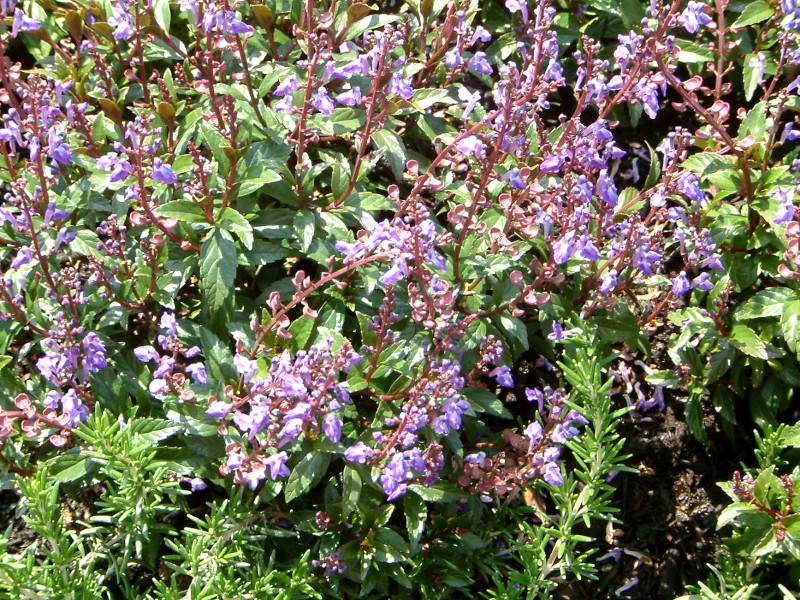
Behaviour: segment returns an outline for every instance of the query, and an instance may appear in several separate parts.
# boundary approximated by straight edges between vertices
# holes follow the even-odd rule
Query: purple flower
[[[133,173],[133,169],[131,163],[126,159],[121,157],[115,152],[110,152],[96,160],[96,165],[101,168],[107,171],[111,171],[110,182],[114,183],[122,180]]]
[[[710,280],[710,274],[706,272],[702,273],[693,280],[691,285],[692,289],[697,288],[704,291],[711,291],[714,287],[713,283]]]
[[[699,205],[703,202],[705,195],[700,188],[698,178],[692,174],[687,174],[680,179],[679,184],[679,191],[685,195],[685,196]]]
[[[153,374],[153,378],[159,378],[171,372],[174,368],[175,364],[175,360],[168,356],[162,356],[159,360],[159,365]]]
[[[485,52],[476,52],[468,62],[468,67],[473,70],[481,74],[490,75],[493,73],[493,69],[487,59],[487,56]]]
[[[453,48],[445,54],[445,63],[448,68],[455,69],[463,64],[463,58],[461,54],[457,48]]]
[[[335,109],[335,106],[326,88],[323,86],[317,90],[316,98],[312,102],[313,107],[324,116],[328,116],[332,115]]]
[[[552,341],[559,341],[564,339],[575,333],[579,333],[582,331],[578,328],[573,328],[564,330],[562,325],[556,321],[553,321],[552,327],[553,331],[547,335],[547,338]]]
[[[533,389],[529,388],[525,388],[526,399],[530,402],[536,402],[538,406],[538,410],[541,414],[544,410],[544,404],[545,398],[544,393],[540,390],[536,388]]]
[[[600,172],[595,189],[598,197],[611,207],[616,207],[618,202],[618,195],[616,187],[612,179],[608,177],[608,173],[605,169]]]
[[[32,253],[29,247],[23,245],[18,251],[15,257],[10,264],[10,269],[17,269],[23,266],[31,261],[32,257]]]
[[[538,421],[533,421],[527,426],[523,432],[525,436],[529,439],[529,453],[533,448],[543,437],[543,429],[541,425]]]
[[[36,366],[39,371],[46,380],[56,385],[60,385],[63,380],[71,378],[75,376],[78,366],[78,361],[80,353],[77,347],[62,348],[53,342],[50,350],[46,352],[44,356],[37,360]]]
[[[543,160],[540,166],[540,172],[545,173],[556,173],[560,172],[562,166],[566,159],[566,156],[562,154],[551,154]]]
[[[459,99],[466,103],[464,110],[462,114],[462,119],[466,119],[469,114],[473,111],[475,107],[481,99],[481,95],[479,91],[474,92],[470,92],[468,88],[464,87],[459,87],[458,94]]]
[[[181,0],[179,7],[179,11],[190,11],[192,15],[192,20],[193,24],[197,25],[198,21],[198,8],[196,0]]]
[[[153,171],[152,178],[157,181],[170,185],[174,185],[177,180],[177,176],[170,165],[164,164],[158,156],[153,159]]]
[[[652,119],[656,117],[660,107],[658,99],[658,89],[656,85],[652,83],[646,78],[642,78],[637,84],[634,89],[636,96],[641,103],[645,113]]]
[[[529,19],[527,0],[505,0],[505,6],[512,14],[517,12],[521,12],[523,21],[527,22]]]
[[[204,363],[194,363],[186,367],[186,370],[198,384],[204,385],[208,383],[207,376],[207,372]]]
[[[280,83],[273,93],[274,97],[275,96],[281,97],[292,93],[298,89],[298,83],[297,79],[295,75],[290,75]]]
[[[524,179],[521,177],[519,169],[513,168],[508,172],[501,177],[502,180],[508,180],[511,187],[518,190],[525,189],[526,185]]]
[[[70,417],[70,423],[73,427],[87,418],[89,414],[88,408],[84,405],[78,397],[74,389],[71,388],[62,396],[61,401],[63,412],[68,414]]]
[[[770,195],[776,200],[781,201],[773,219],[774,223],[780,225],[784,224],[790,221],[794,218],[795,208],[791,197],[786,188],[779,188]]]
[[[325,434],[331,442],[337,443],[340,441],[342,433],[342,421],[335,412],[330,412],[325,415],[323,422],[323,430]]]
[[[156,349],[152,346],[147,345],[135,348],[133,352],[137,359],[145,363],[152,361],[157,361],[160,359],[160,355]]]
[[[571,231],[565,235],[553,244],[553,258],[557,265],[561,265],[567,262],[572,255],[578,250],[578,246],[575,240],[575,233]]]
[[[241,473],[243,479],[250,489],[254,491],[258,487],[259,483],[265,479],[266,471],[266,466],[259,463],[251,464],[249,471],[245,471]]]
[[[563,476],[560,468],[556,462],[550,462],[545,465],[543,473],[544,480],[552,485],[559,486],[563,484]]]
[[[52,128],[49,135],[49,155],[57,162],[62,165],[71,163],[73,159],[73,154],[68,144],[64,142],[63,133]]]
[[[82,342],[84,350],[83,367],[88,372],[96,372],[108,365],[105,354],[105,347],[99,337],[93,332],[89,332],[85,337]]]
[[[654,407],[658,407],[659,411],[663,412],[665,408],[664,397],[664,390],[662,386],[656,386],[652,398],[646,399],[642,393],[642,398],[639,399],[636,404],[636,410],[643,413],[648,411]]]
[[[373,457],[373,450],[360,441],[354,445],[346,449],[344,453],[345,459],[350,462],[354,462],[360,464],[365,464],[368,458]]]
[[[562,66],[558,60],[551,59],[548,65],[544,75],[545,80],[551,81],[560,79],[563,77],[564,71]]]
[[[194,492],[205,490],[207,487],[207,485],[202,478],[194,477],[187,480],[191,488],[191,491]]]
[[[691,287],[690,283],[687,278],[685,272],[681,272],[673,281],[672,291],[675,296],[679,297],[684,295],[690,291]]]
[[[128,8],[128,2],[125,0],[120,0],[116,2],[112,2],[112,16],[108,18],[108,24],[115,28],[112,34],[115,39],[122,39],[127,40],[135,35],[134,23],[134,19]]]
[[[408,486],[404,483],[406,479],[408,469],[403,454],[397,453],[393,455],[384,468],[380,480],[384,491],[387,495],[387,501],[391,501],[405,494]]]
[[[168,387],[167,381],[161,378],[157,378],[152,380],[148,387],[149,392],[154,395],[158,395],[164,392]]]
[[[500,366],[490,371],[489,376],[496,378],[498,384],[509,389],[514,387],[514,383],[510,367],[506,366]]]
[[[474,156],[479,159],[483,158],[487,146],[474,135],[470,135],[456,143],[457,150],[467,156]]]
[[[249,359],[242,355],[237,353],[234,357],[233,362],[234,362],[234,366],[239,374],[244,376],[245,382],[249,382],[255,375],[258,370],[257,362]]]
[[[21,9],[16,9],[12,26],[10,37],[15,39],[20,31],[24,32],[35,31],[41,28],[41,22],[37,20],[27,17]]]
[[[270,477],[274,482],[280,477],[287,477],[291,474],[286,464],[288,461],[288,456],[286,452],[282,452],[270,456],[265,459],[265,464],[270,470]]]
[[[606,273],[600,283],[599,292],[603,294],[607,294],[614,290],[618,284],[618,275],[617,271],[613,269]]]
[[[236,13],[233,11],[224,11],[221,21],[223,34],[245,34],[253,31],[253,28],[242,21],[236,18]]]
[[[236,18],[236,11],[226,10],[218,10],[215,12],[216,7],[211,3],[206,9],[202,24],[205,33],[211,33],[215,30],[224,35],[230,35],[247,33],[253,31],[253,28],[240,20]]]
[[[486,43],[491,42],[492,36],[490,32],[482,26],[478,25],[475,29],[469,45],[472,46],[478,42],[479,40]]]
[[[410,270],[404,261],[400,260],[401,261],[395,261],[387,272],[378,280],[385,285],[390,285],[403,279],[410,274]]]
[[[406,100],[410,100],[414,94],[414,90],[410,85],[399,73],[395,72],[392,77],[389,87],[389,93],[397,95]]]
[[[599,260],[602,256],[599,250],[591,239],[587,235],[584,239],[581,250],[581,257],[591,261],[595,261]]]
[[[227,415],[231,408],[232,404],[221,401],[213,401],[209,407],[206,411],[206,413],[209,417],[216,418],[223,418]]]
[[[705,25],[712,21],[711,17],[703,12],[704,8],[704,3],[693,1],[689,1],[687,6],[682,14],[678,16],[678,22],[686,29],[688,33],[695,34],[699,31],[700,26]]]
[[[338,95],[336,101],[346,106],[356,106],[362,103],[362,93],[359,87],[354,87],[349,90]]]
[[[482,451],[481,452],[470,454],[465,457],[465,461],[470,464],[481,464],[486,458],[486,453]]]

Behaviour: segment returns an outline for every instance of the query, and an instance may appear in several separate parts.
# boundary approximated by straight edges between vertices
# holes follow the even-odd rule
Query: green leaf
[[[644,190],[649,189],[656,185],[660,179],[662,170],[659,156],[657,152],[647,144],[650,152],[650,168],[643,187]]]
[[[383,150],[391,168],[396,180],[401,181],[407,159],[407,150],[402,140],[397,133],[388,129],[381,129],[372,134],[372,141],[378,150]]]
[[[798,343],[800,340],[800,300],[794,300],[785,304],[781,318],[781,326],[787,345],[792,352],[798,352]]]
[[[169,33],[171,21],[171,15],[170,11],[169,0],[154,0],[153,5],[153,12],[156,22],[165,33]]]
[[[217,228],[203,242],[200,255],[200,277],[204,307],[209,314],[213,314],[221,309],[232,292],[237,266],[237,256],[235,243],[228,232]]]
[[[491,415],[507,419],[513,418],[512,414],[508,411],[503,403],[492,393],[488,389],[482,388],[469,387],[462,390],[462,395],[468,399],[473,406],[477,406],[481,412],[485,412]]]
[[[625,27],[628,30],[634,29],[640,26],[642,20],[646,15],[643,3],[638,0],[620,0],[619,13]]]
[[[177,218],[179,221],[187,223],[204,223],[208,221],[203,210],[199,205],[192,201],[186,200],[175,200],[159,206],[155,209],[155,213],[165,218]]]
[[[728,338],[729,343],[746,354],[757,358],[766,359],[770,358],[766,343],[758,337],[755,331],[743,324],[735,324]]]
[[[342,516],[347,517],[357,507],[362,487],[362,480],[358,471],[349,465],[345,465],[342,475]]]
[[[466,493],[452,484],[448,484],[441,481],[431,487],[427,487],[417,484],[408,485],[408,490],[414,493],[427,502],[439,503],[450,502],[454,502],[466,497]]]
[[[230,207],[226,207],[217,215],[217,222],[221,228],[235,232],[247,250],[251,250],[253,246],[253,229],[250,223],[237,211]]]
[[[697,44],[693,42],[681,39],[676,39],[675,42],[680,49],[678,60],[683,63],[704,63],[714,60],[714,55],[707,49],[709,48]]]
[[[690,431],[700,442],[706,442],[706,434],[703,419],[703,412],[700,394],[693,394],[686,403],[685,410],[686,421]]]
[[[424,501],[416,494],[406,494],[404,497],[404,503],[406,522],[412,549],[416,549],[423,533],[425,529],[425,523],[427,516],[427,507]]]
[[[331,459],[331,455],[317,450],[312,450],[301,459],[301,460],[292,470],[286,485],[285,492],[285,496],[286,502],[290,502],[308,491],[322,479],[326,472]]]
[[[313,241],[315,230],[315,219],[314,214],[308,211],[297,211],[293,222],[296,238],[299,242],[299,246],[303,253],[307,253]]]
[[[748,502],[736,502],[726,507],[719,515],[717,525],[717,529],[720,529],[741,515],[748,512],[759,511],[753,505]]]
[[[388,563],[394,563],[403,561],[408,553],[408,546],[401,536],[397,532],[385,527],[381,527],[376,532],[373,539],[373,545],[375,553],[375,559],[381,562]]]
[[[789,288],[779,287],[770,287],[758,292],[737,309],[736,316],[741,319],[755,319],[771,317],[780,317],[783,313],[785,303],[793,298],[800,300],[795,292]]]
[[[73,448],[57,456],[49,462],[49,474],[58,482],[65,483],[75,481],[80,479],[93,470],[94,463],[91,459],[82,455],[79,448]]]
[[[149,445],[156,445],[159,441],[167,438],[181,431],[183,427],[164,419],[142,418],[131,420],[129,426],[133,432]]]
[[[775,11],[768,3],[762,0],[756,0],[748,5],[737,20],[733,24],[733,28],[742,28],[747,26],[765,21],[771,17]]]

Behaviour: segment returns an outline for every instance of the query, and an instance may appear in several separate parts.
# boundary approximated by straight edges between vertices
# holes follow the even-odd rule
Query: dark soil
[[[647,598],[671,600],[685,591],[685,584],[705,579],[708,572],[707,562],[712,564],[727,530],[716,531],[717,514],[730,501],[716,483],[729,479],[742,461],[752,463],[750,446],[743,441],[734,447],[720,430],[712,413],[705,418],[709,441],[707,445],[695,440],[682,419],[683,409],[679,402],[671,399],[663,413],[651,413],[637,422],[632,420],[625,423],[620,434],[627,439],[626,450],[633,457],[627,462],[639,472],[619,474],[616,483],[619,526],[607,528],[606,539],[608,558],[602,562],[598,581],[590,583],[585,590],[588,598]]]

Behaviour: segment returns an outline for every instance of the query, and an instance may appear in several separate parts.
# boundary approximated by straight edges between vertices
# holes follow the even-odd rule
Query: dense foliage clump
[[[623,549],[597,533],[616,521],[616,474],[632,470],[618,427],[677,404],[692,434],[703,442],[715,421],[733,442],[740,436],[743,419],[758,426],[757,472],[730,474],[731,503],[718,522],[735,528],[708,582],[690,582],[699,599],[767,593],[758,566],[782,566],[781,594],[799,587],[800,519],[793,388],[800,383],[800,226],[797,214],[800,8],[793,2],[608,2],[426,0],[382,8],[359,2],[150,0],[28,2],[0,4],[0,180],[4,194],[0,211],[0,486],[19,495],[18,521],[0,542],[0,589],[17,597],[226,598],[272,594],[280,598],[421,597],[552,598],[558,587],[596,579],[602,560],[618,559]],[[60,503],[78,501],[81,514],[66,519]],[[20,522],[32,532],[30,543],[17,543]],[[639,580],[634,576],[615,592],[632,594]]]

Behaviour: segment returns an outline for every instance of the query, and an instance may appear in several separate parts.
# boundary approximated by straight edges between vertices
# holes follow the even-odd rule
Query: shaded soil
[[[623,424],[621,435],[627,439],[626,452],[633,456],[627,463],[639,472],[619,474],[616,483],[620,525],[607,528],[605,537],[607,558],[602,561],[598,580],[586,586],[587,598],[649,598],[671,600],[685,591],[685,585],[704,579],[708,571],[707,563],[713,562],[727,531],[716,531],[717,515],[729,501],[716,482],[728,480],[736,469],[741,468],[740,461],[752,463],[752,448],[743,438],[735,448],[717,426],[714,414],[707,414],[705,422],[709,437],[708,446],[694,439],[682,419],[683,408],[678,401],[668,401],[665,413],[651,413],[637,422],[631,420]]]

